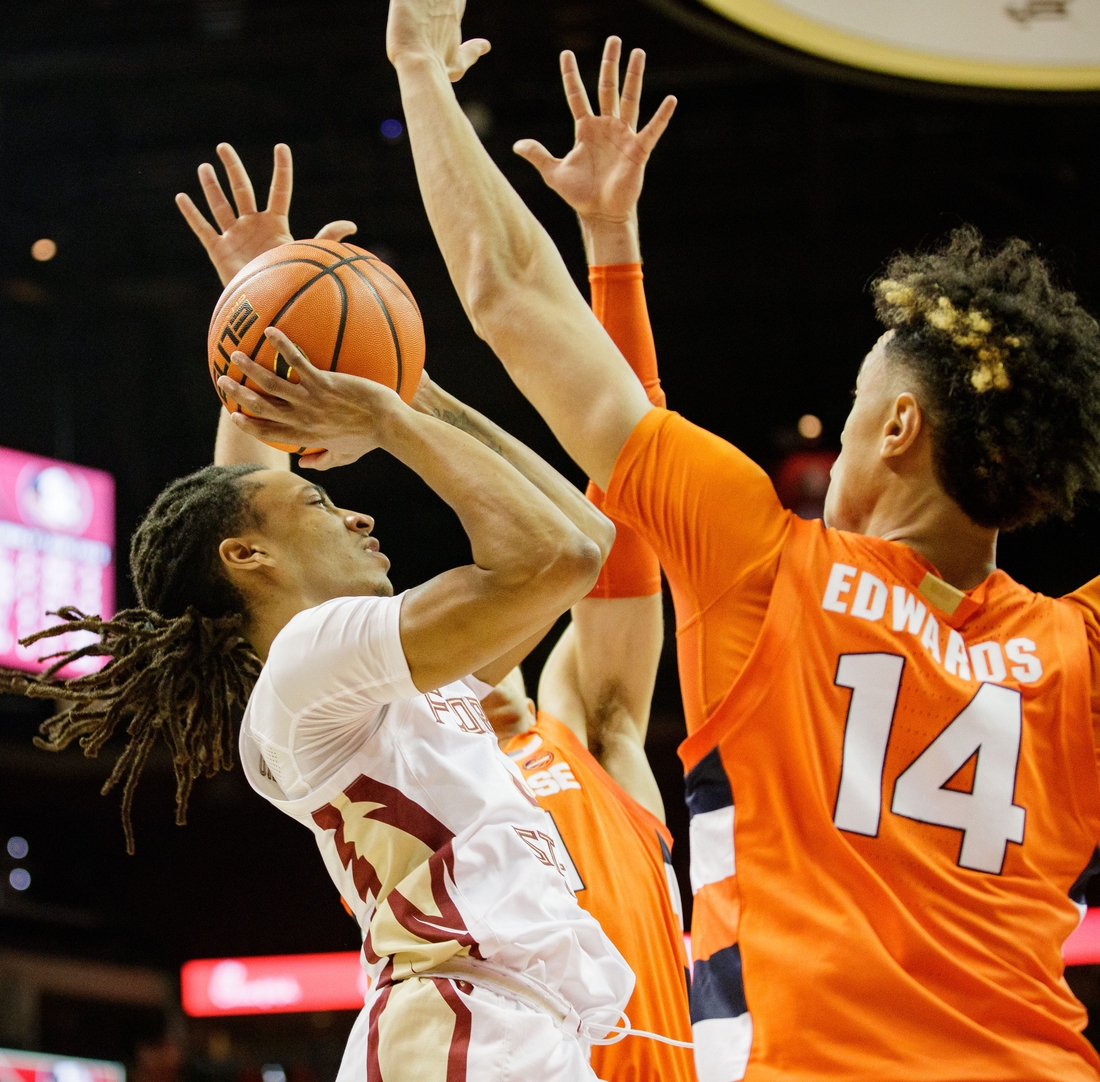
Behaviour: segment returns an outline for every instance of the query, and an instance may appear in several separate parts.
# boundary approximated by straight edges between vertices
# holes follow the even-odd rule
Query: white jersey
[[[422,695],[412,682],[399,635],[400,596],[338,598],[296,615],[276,637],[245,712],[240,739],[241,758],[250,783],[264,797],[312,831],[334,884],[355,913],[364,935],[363,960],[375,986],[417,974],[462,969],[474,981],[478,972],[520,981],[539,1000],[554,1005],[592,1034],[616,1024],[633,988],[633,973],[594,919],[580,908],[566,881],[550,823],[515,766],[501,752],[478,699],[490,689],[471,677]]]

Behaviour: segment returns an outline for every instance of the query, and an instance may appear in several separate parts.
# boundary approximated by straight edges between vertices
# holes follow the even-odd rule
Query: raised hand
[[[487,39],[473,39],[463,42],[461,38],[461,22],[466,0],[390,0],[386,36],[387,56],[395,66],[403,60],[419,58],[436,61],[442,66],[451,82],[457,82],[475,62],[491,48]]]
[[[217,229],[213,227],[186,193],[176,195],[176,203],[187,222],[206,250],[224,286],[248,262],[267,251],[293,240],[288,220],[293,184],[293,165],[290,147],[281,143],[274,147],[274,167],[267,208],[261,212],[258,208],[252,182],[237,152],[226,142],[217,146],[217,153],[226,171],[235,207],[226,196],[213,166],[208,163],[199,165],[198,176]],[[326,224],[316,235],[317,239],[341,240],[357,231],[356,224],[345,219]]]
[[[542,144],[528,138],[514,144],[514,151],[537,168],[548,186],[559,194],[576,211],[584,223],[621,225],[633,221],[642,187],[646,162],[668,124],[677,103],[674,97],[666,96],[646,126],[637,130],[646,54],[640,48],[631,51],[621,95],[619,91],[619,68],[622,44],[618,37],[610,37],[605,44],[598,85],[600,113],[595,116],[579,73],[576,57],[570,50],[561,53],[561,68],[566,97],[575,121],[575,145],[564,158],[555,158]]]
[[[325,450],[299,458],[300,466],[322,470],[351,463],[379,445],[386,417],[396,411],[408,409],[395,392],[375,381],[337,372],[317,370],[287,336],[276,328],[267,328],[266,336],[297,377],[297,383],[276,374],[239,351],[231,354],[234,363],[258,391],[224,375],[218,379],[218,388],[248,413],[234,412],[230,419],[241,431],[262,441],[304,446],[322,446]]]

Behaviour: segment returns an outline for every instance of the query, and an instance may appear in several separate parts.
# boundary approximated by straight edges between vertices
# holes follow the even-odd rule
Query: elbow
[[[475,252],[470,261],[462,291],[462,298],[467,315],[479,336],[488,341],[508,327],[515,318],[519,294],[523,292],[537,262],[535,245],[528,238],[517,238],[504,250]]]
[[[567,608],[589,592],[596,583],[606,555],[601,545],[594,539],[579,531],[574,531],[560,546],[550,569],[554,582]]]
[[[587,531],[588,535],[598,548],[600,553],[600,567],[605,562],[610,554],[616,538],[616,528],[614,522],[601,512],[596,512],[596,520],[592,527]]]
[[[508,325],[511,313],[515,312],[515,280],[507,268],[486,266],[478,268],[468,281],[463,299],[466,312],[473,328],[479,337],[491,344]]]

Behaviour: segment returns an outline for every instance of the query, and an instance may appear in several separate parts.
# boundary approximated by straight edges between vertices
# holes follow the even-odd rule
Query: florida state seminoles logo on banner
[[[73,468],[60,464],[41,465],[33,462],[27,464],[19,475],[16,488],[16,499],[21,518],[29,525],[80,536],[89,525],[94,509],[94,500],[88,480]]]
[[[73,632],[58,640],[23,648],[18,641],[58,621],[48,614],[70,604],[87,613],[108,618],[114,614],[114,479],[100,471],[0,447],[0,664],[39,672],[48,665],[42,655],[75,649],[95,640],[89,632]],[[62,674],[73,677],[100,668],[107,659],[89,656],[72,663]]]

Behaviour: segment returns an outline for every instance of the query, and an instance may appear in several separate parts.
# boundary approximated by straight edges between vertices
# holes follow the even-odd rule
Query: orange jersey
[[[540,711],[535,727],[512,740],[505,750],[521,769],[543,808],[548,811],[560,836],[560,857],[580,904],[595,917],[636,974],[637,984],[626,1009],[632,1028],[690,1042],[686,962],[678,886],[671,866],[671,836],[664,825],[622,790],[564,724]],[[592,1048],[591,1065],[598,1076],[610,1082],[695,1082],[691,1050],[669,1046],[641,1037],[629,1037],[617,1044]]]
[[[645,417],[624,447],[606,496],[610,512],[639,529],[661,557],[676,600],[686,702],[702,708],[681,753],[688,774],[696,957],[691,1007],[701,1080],[736,1078],[737,1024],[751,1017],[747,1080],[1042,1080],[1097,1079],[1100,1060],[1082,1035],[1086,1014],[1064,983],[1061,947],[1081,916],[1073,900],[1100,837],[1100,799],[1090,721],[1090,650],[1083,605],[1034,594],[998,571],[962,598],[939,580],[932,566],[904,545],[827,529],[783,513],[761,473],[730,445],[663,410]],[[749,601],[764,576],[771,580],[765,615],[746,656],[739,590],[747,583]],[[722,606],[735,626],[728,640],[712,612]],[[745,519],[762,525],[758,544],[741,528]]]

